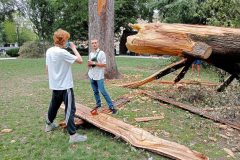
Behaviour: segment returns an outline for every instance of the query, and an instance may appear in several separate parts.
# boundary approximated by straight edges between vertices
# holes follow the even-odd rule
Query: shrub
[[[13,48],[11,49],[10,49],[6,51],[7,55],[9,55],[11,57],[18,57],[19,55],[19,48]]]
[[[44,46],[44,43],[43,42],[37,41],[28,41],[30,42],[25,42],[20,48],[19,53],[20,57],[25,58],[40,58],[45,56],[46,49],[47,50],[50,46],[50,44],[46,42]]]

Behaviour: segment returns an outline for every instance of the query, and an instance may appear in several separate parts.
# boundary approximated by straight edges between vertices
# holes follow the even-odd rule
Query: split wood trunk
[[[217,67],[223,69],[231,74],[238,75],[240,74],[240,29],[229,28],[209,26],[179,24],[152,23],[146,24],[137,24],[131,25],[132,28],[138,31],[138,34],[134,35],[128,37],[126,45],[129,50],[137,53],[146,54],[169,55],[173,56],[177,56],[200,59],[212,64]]]
[[[134,146],[137,147],[149,150],[156,153],[169,157],[173,159],[182,160],[207,160],[208,158],[202,154],[199,153],[195,151],[193,151],[186,147],[182,145],[159,138],[154,136],[148,132],[144,130],[125,123],[124,122],[113,117],[107,114],[101,113],[97,114],[99,115],[94,116],[90,114],[91,109],[83,105],[79,104],[76,103],[76,115],[78,116],[101,129],[111,133],[117,136],[118,137],[120,137]]]

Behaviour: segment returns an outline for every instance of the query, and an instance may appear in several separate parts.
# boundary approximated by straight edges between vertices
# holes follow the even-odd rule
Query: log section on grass
[[[152,134],[140,128],[137,128],[113,117],[107,114],[102,113],[98,113],[100,114],[94,116],[90,114],[91,109],[83,105],[76,103],[76,115],[78,116],[99,128],[103,130],[111,133],[118,137],[120,137],[131,144],[136,147],[142,148],[171,158],[173,159],[184,160],[206,160],[209,158],[202,154],[195,151],[193,151],[186,147],[177,143],[168,141],[152,135]]]

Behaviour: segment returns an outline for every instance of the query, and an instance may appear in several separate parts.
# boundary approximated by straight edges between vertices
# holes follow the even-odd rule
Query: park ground
[[[234,121],[240,122],[239,110],[240,102],[240,87],[239,82],[233,82],[224,92],[220,93],[216,92],[216,86],[211,86],[201,85],[201,83],[191,84],[172,85],[160,83],[160,81],[172,81],[177,74],[177,71],[161,79],[142,86],[137,89],[131,89],[118,86],[124,83],[142,79],[150,75],[172,62],[168,59],[153,59],[135,58],[117,57],[116,59],[119,72],[121,73],[121,78],[113,80],[106,80],[106,87],[113,100],[126,96],[131,97],[131,101],[124,105],[114,117],[132,125],[142,128],[161,138],[184,145],[205,155],[214,160],[225,160],[240,159],[240,131],[214,122],[210,120],[180,109],[173,106],[164,104],[145,96],[137,94],[139,90],[146,90],[175,100],[204,110],[208,110],[211,114]],[[44,123],[51,95],[48,85],[47,76],[45,72],[45,61],[42,57],[41,59],[32,59],[0,60],[0,132],[4,129],[12,129],[9,133],[0,133],[0,160],[19,159],[84,159],[93,160],[97,159],[116,160],[136,160],[155,159],[164,160],[169,158],[141,149],[136,148],[119,138],[89,124],[81,127],[76,131],[80,134],[84,134],[88,136],[88,141],[77,144],[68,144],[68,135],[65,129],[59,129],[51,133],[44,133]],[[83,65],[73,64],[75,101],[92,108],[94,107],[94,101],[92,92],[87,77],[86,57],[85,56]],[[200,77],[190,71],[188,72],[183,80],[200,82],[219,83],[219,78],[216,72],[213,68],[202,68]],[[147,117],[164,114],[164,119],[160,120],[145,122],[136,122],[134,118],[141,117]],[[64,112],[59,110],[56,123],[64,119]]]

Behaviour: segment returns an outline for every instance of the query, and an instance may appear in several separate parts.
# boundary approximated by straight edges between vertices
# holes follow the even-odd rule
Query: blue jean
[[[96,105],[97,107],[101,107],[101,101],[99,93],[99,90],[105,99],[109,108],[112,109],[113,107],[113,103],[110,97],[105,89],[104,85],[104,81],[103,79],[99,80],[96,80],[90,79],[91,86],[93,90],[95,99],[96,101]]]

